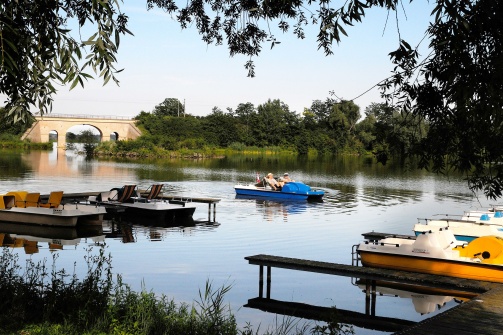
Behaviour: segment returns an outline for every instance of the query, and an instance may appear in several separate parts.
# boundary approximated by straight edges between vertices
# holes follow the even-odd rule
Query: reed
[[[147,291],[143,283],[141,292],[135,292],[123,281],[121,275],[113,276],[110,255],[105,254],[106,246],[99,246],[97,254],[92,246],[88,248],[86,256],[87,272],[84,279],[79,280],[76,274],[56,267],[57,254],[53,255],[52,265],[48,267],[47,260],[36,263],[28,259],[25,267],[19,266],[19,256],[9,248],[4,247],[0,256],[0,323],[0,334],[45,335],[115,334],[120,335],[132,334],[145,335],[171,334],[204,335],[277,335],[290,334],[294,335],[307,334],[319,335],[340,334],[352,334],[352,328],[323,325],[311,325],[289,317],[285,318],[260,334],[260,325],[255,331],[250,324],[239,330],[230,307],[225,304],[224,298],[231,288],[231,284],[215,288],[211,281],[207,280],[204,290],[200,290],[199,297],[192,305],[184,303],[178,304],[164,295],[158,296],[151,291]]]

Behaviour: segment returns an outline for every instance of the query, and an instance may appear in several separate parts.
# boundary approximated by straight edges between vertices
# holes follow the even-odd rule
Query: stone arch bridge
[[[50,132],[56,132],[58,136],[58,147],[66,147],[66,134],[71,127],[76,126],[92,126],[98,130],[102,141],[109,141],[112,133],[116,140],[124,140],[135,139],[141,135],[141,131],[135,126],[135,120],[128,118],[117,116],[103,116],[81,115],[51,114],[47,114],[43,116],[36,116],[36,120],[30,129],[23,134],[22,139],[29,139],[33,142],[48,142]]]

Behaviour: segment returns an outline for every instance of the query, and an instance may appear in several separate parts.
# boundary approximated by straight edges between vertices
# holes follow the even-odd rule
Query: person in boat
[[[284,182],[282,183],[293,182],[294,182],[294,180],[290,178],[288,173],[284,173],[282,181]]]
[[[274,175],[272,173],[268,173],[266,180],[269,185],[275,190],[281,190],[282,185],[277,181],[274,179]]]

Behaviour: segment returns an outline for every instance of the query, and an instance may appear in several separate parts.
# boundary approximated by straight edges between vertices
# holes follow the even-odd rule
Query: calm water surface
[[[144,188],[155,182],[164,182],[166,193],[188,197],[209,197],[221,199],[216,208],[216,222],[208,224],[208,204],[199,204],[194,215],[195,225],[164,228],[149,226],[150,222],[134,225],[128,236],[114,235],[110,222],[104,223],[107,250],[112,256],[113,271],[123,276],[124,281],[136,290],[143,288],[192,304],[209,279],[214,287],[233,285],[226,298],[241,327],[247,322],[264,329],[284,317],[243,306],[251,299],[258,296],[258,267],[250,264],[243,257],[259,254],[266,254],[347,264],[351,264],[351,247],[362,240],[362,233],[374,231],[410,234],[417,218],[428,218],[436,214],[461,214],[464,210],[490,205],[486,199],[473,197],[462,178],[437,176],[423,171],[409,171],[393,166],[383,167],[363,158],[299,159],[291,157],[233,157],[211,160],[159,160],[155,161],[99,160],[87,161],[76,155],[59,150],[48,152],[16,153],[3,151],[0,158],[0,191],[25,190],[46,193],[58,189],[68,192],[105,191],[132,182]],[[271,298],[289,302],[300,302],[316,306],[332,307],[365,314],[365,294],[352,278],[277,269],[273,267]],[[236,198],[233,187],[236,183],[253,181],[257,171],[261,174],[289,172],[292,178],[326,190],[325,202],[321,203],[278,202]],[[436,304],[426,304],[424,295],[414,295],[388,290],[376,300],[376,315],[413,321],[423,320],[460,303],[452,298],[436,297]],[[77,245],[68,245],[58,252],[57,265],[72,271],[76,262],[75,272],[84,273],[86,249],[94,243],[91,238],[81,239]],[[50,259],[53,252],[45,242],[38,242],[38,253],[28,254],[22,249],[15,249],[21,257],[35,260]],[[389,332],[356,327],[356,334],[385,334]],[[439,311],[437,304],[442,305],[444,301],[448,301]]]

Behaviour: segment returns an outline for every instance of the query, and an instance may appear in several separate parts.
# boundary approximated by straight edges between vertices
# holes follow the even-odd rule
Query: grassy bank
[[[277,146],[269,147],[263,147],[247,146],[235,144],[225,148],[221,148],[206,146],[200,146],[192,148],[182,148],[175,150],[169,150],[153,145],[150,143],[138,141],[121,141],[119,142],[102,142],[97,145],[94,151],[94,156],[103,157],[119,157],[142,158],[220,158],[225,156],[238,154],[251,155],[279,155],[277,154],[296,156],[298,153],[293,147],[281,147]],[[317,155],[318,153],[315,149],[310,149],[308,155]]]
[[[48,150],[52,149],[52,142],[35,143],[30,141],[23,141],[19,139],[9,137],[5,138],[4,136],[0,136],[0,148],[5,149],[9,149],[32,150]]]

